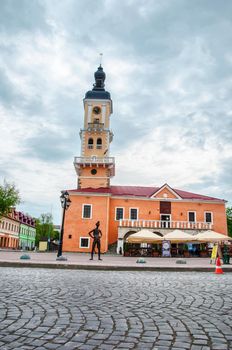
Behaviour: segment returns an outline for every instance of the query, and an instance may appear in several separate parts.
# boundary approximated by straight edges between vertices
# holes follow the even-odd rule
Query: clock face
[[[101,108],[97,106],[93,107],[93,113],[98,115],[99,114],[101,113]]]

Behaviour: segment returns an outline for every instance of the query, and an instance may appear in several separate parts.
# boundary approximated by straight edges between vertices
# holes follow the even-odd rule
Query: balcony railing
[[[115,158],[113,157],[97,157],[94,156],[90,157],[75,157],[74,160],[74,164],[105,164],[109,165],[110,164],[114,165],[115,161]]]
[[[95,131],[100,131],[104,129],[104,123],[94,122],[96,123],[88,123],[88,130]]]
[[[121,227],[136,228],[142,228],[163,229],[174,229],[205,230],[209,230],[213,228],[213,223],[198,222],[176,221],[170,221],[148,220],[135,220],[121,219],[119,222],[119,226]]]

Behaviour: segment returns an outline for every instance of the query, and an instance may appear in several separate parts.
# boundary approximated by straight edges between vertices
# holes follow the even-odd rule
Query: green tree
[[[53,221],[52,214],[50,213],[42,213],[38,219],[36,219],[36,244],[38,247],[39,241],[43,240],[48,241],[54,239],[56,239],[56,231],[54,231]]]
[[[229,236],[232,237],[232,207],[227,207],[226,210],[227,219],[228,233]]]
[[[4,181],[3,185],[0,185],[0,217],[4,215],[7,215],[11,210],[14,207],[18,204],[19,204],[21,200],[20,199],[19,190],[17,190],[14,184],[11,184],[5,181]]]

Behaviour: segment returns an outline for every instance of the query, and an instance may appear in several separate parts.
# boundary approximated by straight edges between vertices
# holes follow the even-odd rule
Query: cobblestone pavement
[[[216,275],[212,273],[186,272],[131,272],[91,271],[14,268],[0,268],[0,350],[14,349],[33,350],[62,349],[66,350],[81,349],[85,350],[98,349],[131,349],[176,350],[180,349],[203,350],[217,350],[232,349],[232,274]]]

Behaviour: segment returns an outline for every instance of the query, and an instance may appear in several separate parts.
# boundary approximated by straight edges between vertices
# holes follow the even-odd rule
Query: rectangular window
[[[90,239],[88,238],[80,237],[80,248],[89,248],[89,243]]]
[[[116,213],[115,220],[118,220],[123,219],[124,215],[124,208],[116,208]]]
[[[160,204],[160,214],[171,214],[171,202],[161,201]]]
[[[92,205],[86,204],[85,203],[82,207],[82,218],[88,219],[92,217]]]
[[[208,223],[212,223],[212,213],[210,212],[205,212],[205,222]]]
[[[136,208],[130,208],[130,220],[137,220],[138,218],[138,209]]]
[[[195,212],[188,212],[188,221],[191,222],[195,222],[196,221],[195,218]]]

